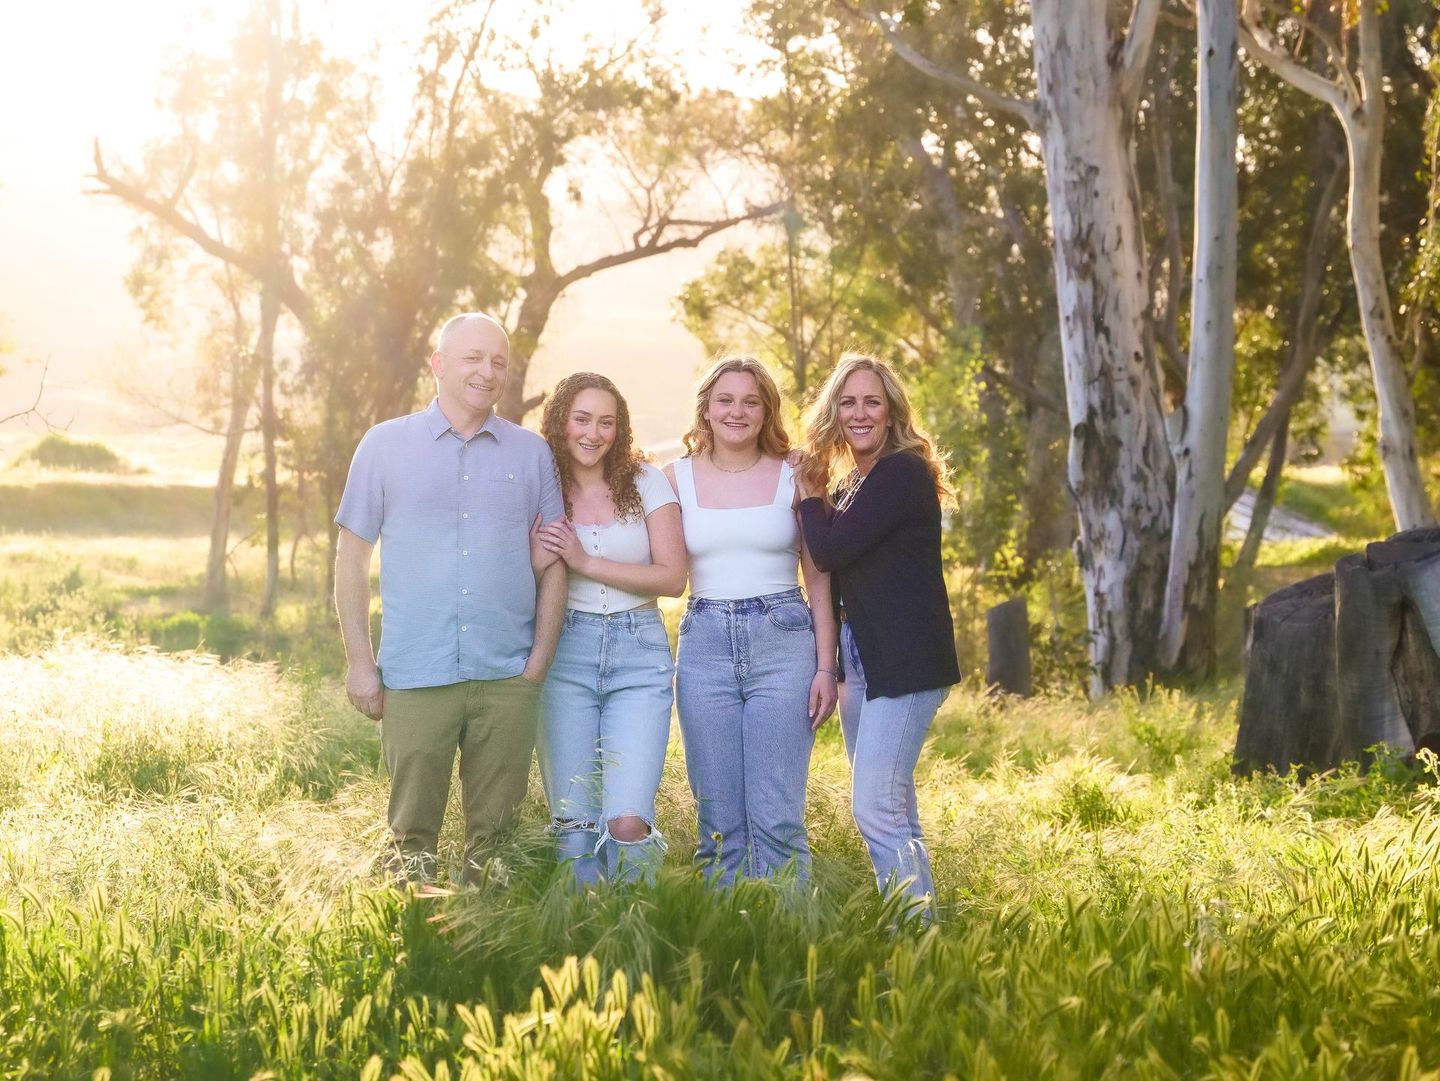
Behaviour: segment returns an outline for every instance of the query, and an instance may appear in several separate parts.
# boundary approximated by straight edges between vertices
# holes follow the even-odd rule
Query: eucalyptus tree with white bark
[[[906,43],[894,20],[871,7],[869,16],[883,28],[897,52],[916,67],[974,97],[983,107],[1019,118],[1038,135],[1045,164],[1070,435],[1066,479],[1079,513],[1077,554],[1087,601],[1092,694],[1142,678],[1156,666],[1172,512],[1173,464],[1165,433],[1160,374],[1144,327],[1150,302],[1140,207],[1133,165],[1133,125],[1161,1],[1136,0],[1127,27],[1112,26],[1108,0],[1036,0],[1030,5],[1036,87],[1034,99],[1014,99],[929,59]]]
[[[1220,539],[1225,509],[1226,448],[1234,370],[1237,219],[1237,14],[1234,0],[1197,0],[1197,111],[1194,189],[1195,217],[1190,349],[1184,402],[1174,417],[1175,499],[1161,629],[1161,663],[1206,674],[1213,668]]]
[[[1334,76],[1328,78],[1299,63],[1265,22],[1260,0],[1243,0],[1240,35],[1247,51],[1291,85],[1332,108],[1345,133],[1349,160],[1347,239],[1356,294],[1370,359],[1378,406],[1379,452],[1396,526],[1402,530],[1436,524],[1435,512],[1426,492],[1418,457],[1414,403],[1406,368],[1401,358],[1380,248],[1380,185],[1385,113],[1384,72],[1377,0],[1357,0],[1355,12],[1359,59],[1353,72],[1339,42],[1296,12],[1285,8],[1280,18],[1295,21],[1324,46]]]

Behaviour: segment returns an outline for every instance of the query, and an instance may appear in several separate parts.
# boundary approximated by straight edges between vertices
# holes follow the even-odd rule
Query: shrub
[[[50,432],[16,459],[17,464],[34,464],[45,468],[117,473],[128,473],[134,471],[120,456],[100,442],[74,439],[57,432]]]
[[[0,580],[0,649],[23,653],[39,652],[47,648],[59,637],[68,633],[107,632],[116,629],[119,615],[96,592],[76,566],[61,575],[46,580],[32,581],[9,579]]]

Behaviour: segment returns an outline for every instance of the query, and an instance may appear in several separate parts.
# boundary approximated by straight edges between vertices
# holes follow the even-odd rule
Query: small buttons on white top
[[[469,515],[468,516],[468,512],[462,512],[462,516],[461,514],[462,519],[468,519]]]

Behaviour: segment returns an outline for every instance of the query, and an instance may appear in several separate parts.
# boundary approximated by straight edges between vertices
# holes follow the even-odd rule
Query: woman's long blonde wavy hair
[[[711,392],[720,378],[728,372],[744,372],[754,376],[765,410],[765,418],[762,424],[758,444],[761,453],[774,457],[784,457],[790,450],[791,442],[781,419],[782,407],[780,393],[773,377],[763,363],[751,356],[726,356],[718,359],[703,374],[697,389],[691,426],[682,438],[686,457],[693,457],[710,451],[713,445],[713,435],[706,417]]]
[[[915,454],[925,462],[930,472],[942,506],[954,505],[954,490],[951,484],[949,463],[930,437],[918,424],[903,384],[888,363],[872,356],[852,353],[844,355],[817,392],[805,414],[806,436],[805,456],[800,472],[806,483],[823,493],[826,504],[830,504],[832,483],[839,464],[850,452],[839,421],[839,402],[846,380],[857,371],[871,371],[880,378],[889,410],[889,422],[882,454],[901,451]]]

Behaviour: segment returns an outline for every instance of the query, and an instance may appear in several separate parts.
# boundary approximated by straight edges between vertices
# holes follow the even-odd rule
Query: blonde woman
[[[676,696],[690,782],[697,803],[699,842],[696,857],[719,886],[739,876],[770,876],[792,861],[801,880],[809,874],[810,856],[803,817],[809,764],[816,729],[828,718],[836,703],[836,627],[830,602],[828,576],[817,570],[805,551],[797,520],[794,473],[785,456],[791,447],[780,417],[780,395],[767,369],[752,357],[728,357],[715,362],[699,381],[691,427],[684,437],[685,456],[665,467],[681,503],[681,518],[690,567],[690,601],[680,627]],[[803,572],[809,602],[800,589],[796,570]]]
[[[798,481],[802,499],[799,510],[805,540],[818,566],[831,573],[840,616],[840,719],[852,772],[852,808],[882,891],[906,890],[926,920],[933,915],[934,884],[917,812],[914,772],[928,729],[950,686],[959,680],[953,626],[941,562],[941,504],[951,496],[945,463],[917,425],[903,385],[887,363],[867,356],[847,355],[824,383],[807,413],[807,446]]]

